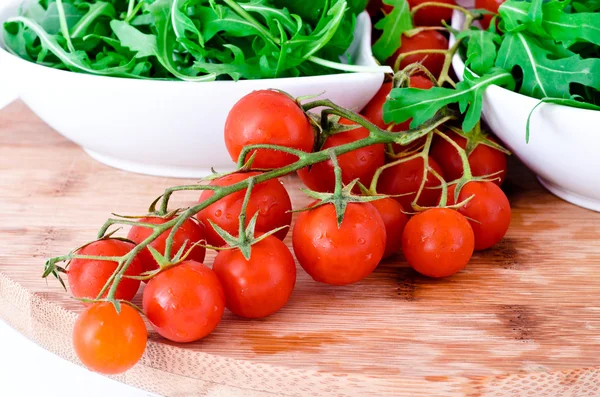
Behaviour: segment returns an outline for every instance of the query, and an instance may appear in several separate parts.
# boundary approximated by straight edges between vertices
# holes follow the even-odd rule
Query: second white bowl
[[[211,166],[220,171],[229,171],[235,167],[224,145],[223,129],[228,112],[237,101],[254,90],[273,88],[283,90],[294,96],[314,95],[325,92],[323,96],[342,106],[356,110],[362,109],[380,88],[384,78],[383,73],[347,73],[323,76],[239,81],[191,82],[138,80],[96,76],[57,70],[31,63],[7,53],[0,42],[0,64],[18,88],[21,99],[44,121],[64,136],[82,146],[89,155],[106,164],[129,171],[160,176],[195,178],[209,174]],[[369,17],[366,12],[358,16],[354,41],[348,53],[358,65],[377,66],[371,52],[371,26]],[[0,27],[7,18],[17,15],[18,2],[12,1],[0,12]]]
[[[533,111],[539,100],[496,86],[489,86],[483,96],[483,117],[491,129],[505,144],[514,153],[536,174],[540,183],[557,196],[571,203],[600,212],[600,155],[600,111],[595,111],[551,104],[542,104]],[[462,80],[465,64],[457,53],[453,59],[453,67],[458,77]],[[456,29],[460,29],[464,21],[463,13],[455,12],[451,25]],[[529,144],[526,141],[526,133],[527,119],[531,113]],[[456,40],[451,36],[450,45]]]

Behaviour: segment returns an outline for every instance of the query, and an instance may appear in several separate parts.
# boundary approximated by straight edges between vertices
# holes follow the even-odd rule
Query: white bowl
[[[237,101],[254,90],[273,88],[283,90],[294,96],[314,95],[325,92],[323,96],[344,107],[356,110],[362,109],[380,88],[384,77],[383,73],[347,73],[324,76],[238,81],[195,82],[138,80],[96,76],[57,70],[28,62],[5,51],[0,42],[0,63],[17,85],[21,99],[44,121],[64,136],[82,146],[89,155],[105,164],[129,171],[160,176],[195,178],[209,174],[211,166],[220,171],[233,170],[234,166],[224,144],[223,129],[228,112]],[[358,65],[378,66],[371,53],[371,23],[366,11],[357,18],[355,40],[348,52]],[[0,12],[0,25],[8,18],[16,15],[19,2],[10,0]]]
[[[536,174],[541,184],[557,196],[576,205],[600,212],[600,154],[600,111],[587,110],[552,104],[541,104],[531,115],[529,144],[526,140],[526,132],[527,118],[539,100],[493,85],[486,89],[483,98],[483,117],[491,129],[505,144],[518,157]],[[465,64],[457,53],[453,59],[453,67],[458,77],[462,80]],[[455,11],[451,25],[457,30],[461,28],[464,22],[464,15]],[[455,38],[451,36],[450,45],[455,44]]]

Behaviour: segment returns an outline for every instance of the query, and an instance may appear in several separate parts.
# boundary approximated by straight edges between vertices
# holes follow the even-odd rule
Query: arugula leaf
[[[198,28],[189,17],[180,10],[179,6],[180,0],[173,0],[173,3],[171,11],[172,24],[175,34],[178,39],[186,38],[186,33],[189,32],[196,38],[200,46],[204,46],[205,42],[203,37]]]
[[[400,47],[403,33],[409,30],[413,29],[413,24],[409,5],[407,0],[383,0],[384,4],[393,6],[393,10],[387,15],[375,24],[375,28],[383,31],[381,37],[377,40],[373,46],[373,53],[376,58],[382,62],[394,54]]]
[[[570,13],[565,10],[566,3],[561,1],[550,1],[541,6],[542,13],[540,18],[542,30],[528,28],[528,33],[536,35],[543,38],[549,38],[569,45],[578,41],[583,41],[595,44],[600,46],[600,13],[596,12],[574,13]],[[529,20],[529,14],[533,8],[531,3],[515,0],[509,0],[500,6],[499,13],[502,17],[505,29],[509,32],[518,31],[522,30]]]
[[[552,52],[542,47],[536,38],[523,32],[516,33],[506,33],[500,47],[496,61],[496,66],[508,70],[518,67],[522,70],[523,80],[520,91],[522,94],[538,98],[564,98],[569,96],[571,83],[577,83],[600,90],[600,59],[583,59],[578,53],[566,58],[554,59]]]
[[[476,29],[464,30],[458,34],[457,38],[463,38],[467,39],[467,48],[465,65],[478,75],[482,75],[488,72],[494,65],[496,59],[498,47],[496,43],[500,42],[501,38],[498,34],[490,31]]]
[[[213,73],[218,76],[224,74],[230,75],[232,79],[236,81],[243,76],[246,78],[256,78],[260,77],[260,70],[247,62],[243,51],[238,47],[230,44],[226,44],[225,47],[231,51],[233,58],[232,62],[224,63],[213,63],[201,61],[196,61],[194,64],[194,68],[205,73]]]
[[[81,17],[75,25],[70,29],[71,37],[74,38],[83,37],[86,33],[88,28],[101,17],[104,16],[112,19],[116,17],[116,12],[112,4],[105,2],[99,1],[95,3],[90,5],[87,13]]]
[[[137,58],[152,56],[156,55],[157,51],[157,40],[155,35],[144,34],[134,27],[123,21],[117,20],[112,20],[110,25],[119,40],[121,45],[128,48],[135,53]]]
[[[383,106],[383,118],[386,123],[401,123],[412,118],[411,127],[416,127],[431,118],[445,106],[457,103],[461,112],[466,114],[461,128],[466,132],[471,131],[480,119],[482,106],[482,96],[485,89],[492,84],[514,89],[515,83],[511,74],[504,70],[495,68],[482,77],[477,77],[467,69],[465,69],[464,80],[458,83],[455,89],[439,87],[434,87],[428,90],[413,88],[396,88],[391,90],[388,101]]]

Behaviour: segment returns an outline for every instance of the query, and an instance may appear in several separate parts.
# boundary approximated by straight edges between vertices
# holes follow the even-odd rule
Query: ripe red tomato
[[[377,266],[381,260],[385,251],[386,243],[386,232],[385,225],[376,208],[368,203],[348,203],[342,224],[338,227],[335,209],[331,203],[300,213],[295,224],[292,235],[293,248],[299,263],[308,274],[316,281],[334,285],[346,285],[360,281],[370,274]]]
[[[385,226],[386,232],[386,245],[383,257],[384,259],[396,253],[401,252],[402,236],[404,228],[409,219],[407,215],[403,211],[402,205],[397,201],[392,198],[384,198],[370,202],[377,210],[381,216]]]
[[[413,193],[399,197],[394,197],[406,210],[412,210],[412,204],[423,178],[424,160],[419,157],[396,165],[383,170],[378,182],[378,192],[389,195],[396,195]],[[424,188],[418,200],[418,205],[426,207],[432,207],[437,205],[439,201],[441,193],[441,188],[437,189],[430,188],[440,186],[440,181],[428,171]],[[440,176],[444,177],[444,173],[436,162],[430,157],[429,164]]]
[[[401,47],[387,60],[387,64],[393,67],[398,56],[405,53],[421,50],[444,50],[448,49],[448,42],[447,38],[437,31],[427,30],[418,33],[411,37],[403,36]],[[436,77],[440,75],[445,59],[444,54],[418,54],[410,55],[403,59],[400,65],[400,70],[413,63],[420,62]]]
[[[159,274],[149,281],[144,291],[143,298],[143,310],[156,331],[162,336],[174,342],[190,342],[198,340],[210,334],[218,325],[222,317],[225,306],[225,297],[223,289],[215,273],[205,265],[194,261],[186,261]]]
[[[497,150],[483,144],[479,144],[471,153],[468,158],[473,176],[483,176],[492,174],[499,171],[501,172],[493,177],[497,178],[494,183],[501,185],[506,177],[507,163],[507,159],[505,154]],[[430,155],[440,166],[443,170],[444,174],[448,181],[459,179],[463,173],[463,166],[458,152],[449,142],[442,138],[437,137],[430,151]],[[450,131],[445,133],[456,142],[460,147],[464,149],[467,143],[466,139],[455,133]]]
[[[418,10],[413,17],[414,26],[442,26],[442,21],[449,22],[452,16],[452,8],[429,6]],[[428,2],[431,0],[407,0],[411,10],[415,7],[422,3]],[[452,5],[456,4],[455,0],[436,0],[436,2],[444,3]]]
[[[288,301],[292,293],[296,279],[296,267],[294,259],[290,251],[282,241],[272,236],[268,236],[251,247],[251,257],[248,261],[239,249],[221,251],[216,257],[212,268],[221,282],[225,293],[227,308],[237,315],[246,318],[262,318],[270,315],[281,309]]]
[[[475,244],[475,251],[483,250],[491,247],[500,241],[506,233],[510,225],[511,211],[510,203],[501,188],[491,182],[477,182],[473,181],[466,184],[461,190],[459,195],[458,202],[461,202],[472,196],[473,198],[457,210],[467,218],[474,232]],[[448,205],[454,205],[454,194],[456,185],[451,185],[448,190]]]
[[[271,90],[259,90],[247,95],[235,104],[229,113],[225,126],[225,142],[232,160],[236,162],[244,146],[259,144],[270,144],[284,146],[309,152],[313,149],[315,133],[306,115],[297,103],[285,94]],[[253,164],[253,168],[279,168],[291,164],[297,160],[296,156],[284,152],[268,150],[259,150]]]
[[[80,298],[88,298],[95,299],[100,292],[102,288],[117,268],[118,263],[113,261],[82,259],[73,259],[69,265],[67,270],[69,283],[73,296]],[[76,251],[78,255],[103,256],[124,256],[136,246],[128,242],[115,239],[104,239],[92,243]],[[126,300],[130,301],[136,294],[140,284],[139,280],[123,278],[116,289],[115,299]],[[132,261],[125,273],[126,275],[135,276],[140,275],[143,270],[143,264],[138,254]],[[106,293],[102,296],[106,297]]]
[[[272,179],[254,186],[247,209],[247,223],[258,210],[259,214],[256,225],[256,232],[265,233],[282,226],[290,226],[292,217],[290,212],[292,207],[290,198],[283,184],[278,179]],[[216,224],[234,236],[238,236],[239,222],[239,216],[246,192],[246,189],[227,196],[209,206],[198,213],[197,217],[200,222],[206,226],[205,233],[208,245],[221,246],[226,244],[210,225],[209,220]],[[258,172],[231,174],[212,181],[210,185],[221,186],[229,186],[261,173]],[[200,202],[210,198],[214,193],[207,189],[200,196]],[[283,241],[289,228],[285,228],[274,234]]]
[[[348,184],[355,179],[359,178],[362,183],[368,186],[376,170],[385,164],[385,150],[383,144],[377,144],[358,149],[344,154],[338,157],[338,162],[342,171],[342,180],[344,184]],[[315,191],[324,192],[333,192],[335,185],[335,178],[333,166],[331,159],[327,161],[315,164],[310,167],[304,168],[298,171],[299,177],[308,188]],[[327,138],[323,146],[322,150],[347,144],[368,137],[369,133],[366,128],[361,127],[356,129],[338,133]],[[340,123],[349,125],[354,123],[347,120],[342,119]]]
[[[389,125],[383,121],[383,105],[386,101],[389,94],[392,88],[392,82],[384,83],[372,100],[368,103],[361,113],[366,118],[377,126],[382,129],[387,129]],[[409,86],[413,88],[428,89],[433,87],[432,81],[421,75],[414,75],[410,77]],[[404,131],[409,130],[409,126],[412,119],[410,119],[402,123],[395,125],[391,130],[395,132]]]
[[[74,349],[78,357],[86,367],[93,371],[108,375],[122,373],[134,366],[141,358],[145,350],[147,339],[147,331],[143,320],[136,310],[126,304],[121,304],[121,310],[119,315],[111,302],[100,302],[89,306],[79,315],[75,323],[72,336]]]
[[[418,272],[426,276],[436,278],[447,277],[456,273],[464,268],[472,256],[474,248],[474,236],[472,228],[466,218],[456,211],[443,208],[434,208],[418,214],[411,218],[404,229],[402,243],[402,248],[408,264]]]
[[[175,255],[184,244],[186,244],[186,251],[195,243],[204,240],[204,226],[197,223],[191,219],[187,219],[178,229],[175,233],[172,246],[171,255]],[[128,233],[128,239],[138,244],[142,242],[152,234],[152,229],[139,226],[133,226]],[[158,265],[147,248],[141,251],[139,256],[142,261],[144,271],[149,271],[158,269]],[[166,241],[170,233],[171,229],[169,229],[160,235],[149,245],[163,255],[165,251]],[[204,260],[206,251],[204,247],[197,246],[188,254],[187,259],[196,261],[202,263]],[[157,217],[140,218],[139,223],[163,224],[172,219],[168,219]]]
[[[494,13],[498,13],[499,7],[506,0],[475,0],[475,8],[480,9],[485,9],[489,11]],[[492,19],[494,15],[484,15],[481,21],[481,26],[482,24],[483,29],[488,29]]]

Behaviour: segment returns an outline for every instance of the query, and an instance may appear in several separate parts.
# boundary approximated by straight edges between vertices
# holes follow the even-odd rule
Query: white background
[[[0,396],[15,397],[109,397],[144,397],[155,395],[138,390],[90,372],[59,357],[41,348],[18,333],[0,319]],[[11,82],[10,76],[3,72],[0,64],[0,109],[17,98],[17,90]]]

